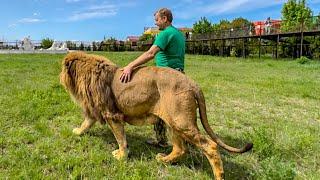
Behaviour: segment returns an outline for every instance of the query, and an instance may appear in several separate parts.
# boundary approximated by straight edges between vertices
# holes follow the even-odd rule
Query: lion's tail
[[[246,146],[245,146],[240,149],[232,147],[224,143],[213,131],[209,125],[207,117],[206,109],[205,100],[203,93],[201,89],[197,87],[194,92],[199,106],[199,110],[201,122],[205,130],[209,135],[212,139],[214,141],[220,146],[226,150],[230,152],[239,153],[243,153],[248,151],[252,149],[253,145],[252,143],[247,143]]]

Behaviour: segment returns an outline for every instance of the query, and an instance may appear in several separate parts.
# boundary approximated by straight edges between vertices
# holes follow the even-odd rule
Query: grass
[[[82,120],[81,109],[71,101],[68,95],[59,83],[60,63],[64,55],[25,54],[21,55],[0,55],[0,93],[0,179],[63,179],[67,178],[76,179],[212,179],[213,177],[209,163],[199,150],[189,145],[190,153],[175,165],[163,165],[156,162],[155,155],[160,152],[170,152],[170,148],[164,149],[146,145],[145,140],[154,134],[151,126],[140,127],[126,126],[127,136],[131,153],[128,162],[119,162],[112,157],[111,152],[118,147],[109,128],[97,124],[86,134],[79,137],[72,134],[72,129],[80,124]],[[224,166],[226,179],[320,179],[320,66],[320,62],[312,62],[305,64],[300,64],[296,61],[263,59],[242,59],[192,55],[186,55],[186,75],[195,80],[202,88],[205,94],[210,125],[228,144],[239,147],[247,141],[253,141],[254,149],[248,153],[240,155],[231,154],[221,150]],[[136,52],[125,52],[121,53],[100,53],[122,66],[128,63],[140,54]]]

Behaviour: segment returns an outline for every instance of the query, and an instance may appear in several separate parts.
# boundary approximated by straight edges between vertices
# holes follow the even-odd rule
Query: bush
[[[297,59],[297,62],[300,64],[305,64],[310,63],[311,60],[308,58],[304,56],[301,56],[301,57]]]
[[[41,47],[45,49],[50,48],[52,46],[53,42],[53,40],[48,38],[43,38],[45,39],[42,39],[41,43]]]

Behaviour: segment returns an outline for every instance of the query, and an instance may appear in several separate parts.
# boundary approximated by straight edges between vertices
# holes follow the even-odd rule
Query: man
[[[123,68],[123,72],[120,78],[121,81],[125,83],[130,81],[132,72],[134,68],[147,62],[154,58],[157,67],[169,67],[177,70],[183,73],[184,67],[185,43],[185,38],[179,30],[172,26],[172,22],[173,18],[172,14],[170,10],[166,8],[162,8],[154,13],[155,23],[161,31],[157,36],[153,44],[147,52],[145,52],[136,59]],[[155,124],[154,129],[156,132],[156,140],[148,140],[147,143],[158,145],[163,147],[167,146],[166,128],[164,123],[160,118],[157,124]]]
[[[265,22],[265,32],[266,34],[270,34],[271,30],[272,23],[270,18],[269,16]]]

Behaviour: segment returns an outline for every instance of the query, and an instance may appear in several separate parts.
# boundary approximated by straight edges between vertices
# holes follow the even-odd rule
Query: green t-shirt
[[[184,36],[179,30],[172,26],[168,26],[168,27],[159,33],[156,38],[153,44],[159,47],[160,51],[156,54],[155,58],[156,66],[161,67],[179,68],[184,69],[184,65],[185,45],[185,38]]]

